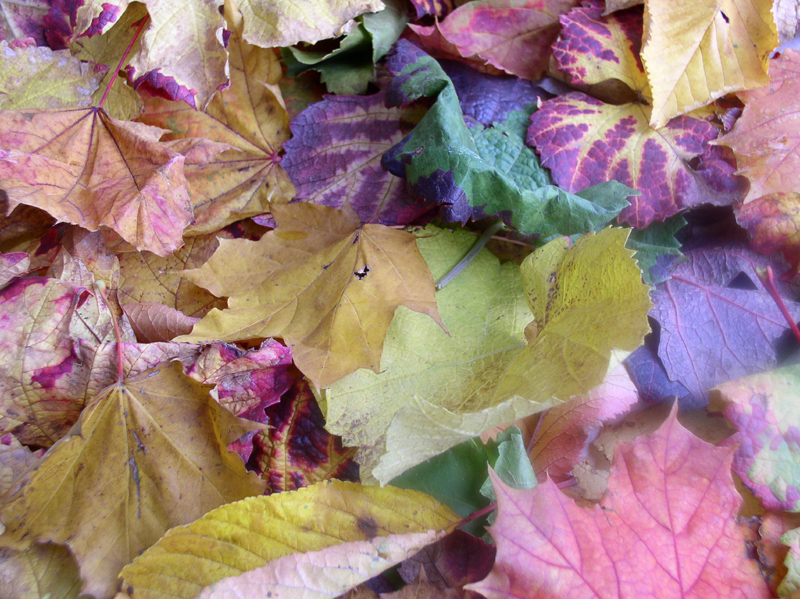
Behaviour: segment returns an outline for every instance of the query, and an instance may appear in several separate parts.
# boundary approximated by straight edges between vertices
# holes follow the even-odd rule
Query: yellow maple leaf
[[[402,304],[439,322],[433,278],[416,246],[416,239],[409,233],[374,224],[362,225],[357,215],[348,206],[341,212],[319,205],[300,203],[272,207],[278,227],[255,242],[244,240],[221,240],[219,249],[204,266],[184,273],[187,279],[221,297],[228,296],[228,310],[213,309],[195,326],[191,335],[176,338],[181,341],[236,341],[280,336],[292,349],[296,365],[317,386],[325,386],[360,368],[378,370],[385,336],[396,308]]]

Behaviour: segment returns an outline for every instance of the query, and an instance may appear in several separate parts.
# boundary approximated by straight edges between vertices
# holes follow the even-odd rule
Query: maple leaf
[[[571,9],[577,3],[572,0],[480,0],[464,4],[448,15],[444,21],[436,25],[439,33],[463,58],[475,55],[493,67],[525,79],[539,79],[546,69],[550,55],[550,46],[555,40],[559,30],[558,17]],[[412,29],[419,32],[418,28],[412,25]]]
[[[767,509],[797,512],[800,508],[800,490],[797,485],[798,477],[797,443],[794,432],[799,424],[795,414],[799,371],[797,366],[790,366],[723,383],[712,390],[711,395],[714,409],[720,410],[738,431],[726,442],[737,445],[733,463],[733,470]]]
[[[15,278],[20,276],[26,273],[30,265],[30,258],[28,254],[24,252],[13,252],[5,254],[0,254],[0,290]]]
[[[116,591],[119,570],[172,526],[187,523],[221,504],[261,492],[263,485],[246,475],[240,458],[225,450],[226,444],[259,425],[234,418],[209,397],[208,388],[183,377],[180,365],[173,363],[140,373],[100,392],[82,413],[77,434],[66,438],[48,453],[17,498],[1,508],[0,515],[6,527],[3,543],[24,547],[33,542],[67,543],[78,561],[85,592],[97,597],[108,596]]]
[[[310,68],[319,72],[321,82],[325,84],[330,93],[341,94],[364,94],[367,90],[368,84],[375,79],[375,65],[388,51],[401,35],[408,21],[405,3],[400,0],[385,0],[385,8],[377,13],[369,13],[357,17],[358,26],[347,34],[341,41],[338,47],[332,50],[316,50],[312,47],[306,48],[290,47],[283,50],[283,58],[287,68],[287,74],[293,77]]]
[[[171,530],[157,543],[127,566],[122,573],[123,585],[133,596],[154,599],[165,597],[194,598],[203,588],[223,579],[262,567],[272,560],[298,553],[316,551],[350,542],[384,539],[393,534],[453,530],[460,520],[446,507],[422,493],[391,488],[368,487],[337,481],[327,481],[300,490],[253,498],[223,506],[210,512],[192,524]],[[316,523],[312,528],[307,525],[312,519]]]
[[[158,141],[164,130],[137,123],[116,120],[97,108],[57,111],[21,110],[0,112],[0,187],[7,193],[10,209],[21,203],[42,208],[59,220],[79,225],[90,230],[108,227],[139,249],[146,249],[164,257],[182,245],[182,231],[193,219],[183,171],[185,156]],[[197,139],[186,151],[196,151],[208,157],[219,153],[225,146]]]
[[[609,229],[582,237],[571,250],[568,239],[559,238],[530,255],[522,265],[522,281],[511,263],[502,268],[488,252],[481,253],[453,282],[437,293],[437,303],[449,336],[406,310],[399,311],[391,325],[378,374],[362,369],[325,389],[327,430],[342,436],[345,444],[362,448],[357,456],[363,481],[371,475],[383,484],[413,466],[457,444],[505,422],[511,422],[596,387],[606,375],[613,347],[633,351],[648,330],[645,315],[651,306],[640,272],[624,247],[627,230]],[[436,278],[444,275],[461,257],[473,240],[467,233],[449,233],[431,228],[417,242]],[[608,284],[615,288],[611,298]]]
[[[294,490],[311,485],[324,480],[335,479],[358,482],[358,468],[353,458],[356,450],[343,447],[340,438],[333,436],[324,429],[325,420],[310,387],[304,379],[299,379],[278,404],[265,408],[263,421],[269,424],[269,428],[256,433],[252,441],[253,449],[247,462],[268,484],[267,492],[275,493]]]
[[[560,17],[562,28],[559,38],[552,46],[553,56],[559,70],[568,75],[572,85],[596,85],[615,79],[627,85],[640,98],[650,103],[650,89],[640,56],[643,17],[640,9],[614,13],[603,17],[603,3],[598,0],[592,0]]]
[[[408,137],[391,149],[382,160],[383,166],[394,174],[408,179],[414,190],[431,206],[440,205],[440,216],[445,220],[464,223],[469,219],[495,214],[525,234],[539,234],[543,237],[559,234],[581,234],[602,226],[614,218],[627,203],[625,196],[633,192],[613,183],[575,196],[548,184],[548,179],[531,150],[524,145],[522,124],[525,115],[512,113],[502,125],[486,128],[476,125],[469,129],[465,124],[453,83],[435,60],[401,39],[389,63],[391,71],[397,75],[391,83],[387,98],[390,105],[406,105],[420,97],[437,96],[436,102]]]
[[[589,508],[580,507],[550,480],[530,490],[518,491],[508,487],[493,474],[493,484],[498,497],[498,518],[490,531],[499,548],[494,568],[485,580],[465,587],[492,599],[501,597],[540,598],[557,596],[619,598],[632,596],[713,598],[767,598],[771,596],[754,560],[748,558],[744,532],[734,517],[742,501],[730,477],[731,448],[716,448],[691,434],[677,422],[675,409],[667,421],[653,434],[617,445],[609,487],[600,504]]]
[[[638,401],[638,396],[635,388],[623,365],[618,365],[605,379],[602,384],[590,391],[588,395],[571,398],[563,403],[553,407],[542,414],[536,426],[536,433],[528,454],[540,483],[548,478],[558,483],[568,480],[573,467],[584,450],[589,439],[595,435],[604,422],[625,412]]]
[[[402,139],[409,126],[407,111],[384,106],[385,92],[368,96],[330,96],[321,102],[311,105],[291,122],[292,138],[284,146],[286,153],[281,163],[297,187],[296,199],[340,209],[347,203],[363,221],[390,225],[410,223],[427,211],[427,207],[412,203],[403,180],[393,176],[381,167],[381,156]]]
[[[405,305],[439,322],[431,275],[417,249],[415,238],[408,233],[370,224],[362,226],[359,218],[347,208],[342,213],[319,205],[299,203],[272,208],[278,226],[255,243],[245,240],[221,240],[219,249],[201,268],[183,273],[186,278],[217,295],[229,297],[227,310],[214,309],[194,327],[192,334],[177,340],[235,340],[280,337],[290,346],[297,367],[318,387],[328,385],[360,367],[378,370],[386,331],[398,305]]]
[[[671,118],[705,105],[731,92],[761,87],[768,83],[767,64],[769,55],[778,44],[777,33],[771,12],[772,2],[761,0],[722,0],[721,2],[678,5],[670,2],[645,2],[643,61],[652,92],[654,106],[649,123],[656,128],[663,127]]]
[[[142,123],[170,130],[164,140],[202,137],[225,145],[230,149],[207,161],[192,165],[187,163],[185,170],[195,221],[187,230],[187,234],[210,233],[238,220],[267,212],[271,203],[285,203],[295,195],[295,190],[279,162],[278,154],[284,141],[289,138],[288,119],[277,84],[281,78],[280,64],[273,51],[261,49],[242,41],[236,31],[229,39],[227,50],[230,56],[230,87],[216,95],[204,112],[199,112],[186,105],[156,98],[145,98],[145,113],[138,119]]]
[[[88,106],[92,101],[92,94],[97,88],[107,69],[104,65],[94,65],[82,62],[72,57],[69,51],[53,51],[48,48],[35,46],[31,38],[11,43],[0,42],[0,110],[26,109],[35,108],[41,109],[77,106]]]
[[[673,119],[663,129],[655,130],[648,124],[649,110],[644,106],[636,104],[613,105],[604,103],[579,92],[572,92],[544,102],[532,116],[527,138],[528,143],[536,148],[545,167],[549,168],[555,183],[570,192],[613,179],[642,192],[631,200],[631,205],[620,212],[618,219],[638,228],[645,227],[654,221],[661,221],[686,208],[704,203],[726,205],[738,199],[743,192],[743,181],[732,178],[734,167],[708,145],[719,133],[710,122],[686,116]]]
[[[731,131],[717,140],[717,144],[729,146],[735,154],[739,169],[737,173],[746,176],[751,185],[745,198],[745,202],[778,193],[796,192],[800,187],[800,179],[796,176],[800,165],[799,143],[794,134],[799,123],[796,99],[798,90],[796,81],[800,67],[800,51],[789,49],[778,57],[770,61],[769,87],[744,94],[745,109]]]
[[[38,45],[45,45],[43,19],[49,10],[51,2],[50,0],[0,0],[0,40],[7,41],[28,37],[32,37]]]
[[[688,252],[687,261],[676,266],[669,280],[659,285],[653,295],[654,307],[651,316],[662,325],[658,353],[670,379],[679,382],[697,397],[706,397],[711,387],[725,381],[768,369],[776,364],[777,358],[774,343],[787,328],[784,318],[770,296],[757,286],[755,268],[766,266],[769,260],[740,248],[715,248]],[[795,319],[800,318],[800,303],[786,302]],[[748,284],[744,287],[731,285],[739,276],[745,276]]]

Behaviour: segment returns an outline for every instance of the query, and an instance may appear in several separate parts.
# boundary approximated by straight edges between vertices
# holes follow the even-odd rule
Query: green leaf
[[[652,267],[656,264],[658,257],[662,255],[673,255],[682,256],[680,249],[680,242],[673,236],[688,223],[681,215],[676,215],[662,222],[654,222],[644,229],[632,229],[627,245],[628,248],[636,251],[634,257],[643,273],[645,282],[651,285],[655,285],[667,279],[663,276],[659,276],[651,272]]]

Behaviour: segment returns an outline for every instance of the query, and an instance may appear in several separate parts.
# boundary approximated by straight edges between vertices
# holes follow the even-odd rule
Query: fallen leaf
[[[16,39],[31,37],[35,40],[37,45],[45,45],[43,19],[49,10],[51,4],[50,0],[1,0],[0,5],[0,40],[11,42]]]
[[[10,432],[0,437],[0,505],[4,504],[14,493],[17,485],[22,481],[23,477],[39,463],[44,453],[44,449],[33,451],[20,444],[19,440]]]
[[[653,295],[654,307],[651,316],[662,326],[658,353],[670,379],[679,382],[697,397],[707,397],[710,389],[717,384],[774,367],[777,362],[775,341],[787,328],[786,321],[770,296],[762,289],[754,268],[766,266],[771,261],[741,248],[714,248],[686,253],[688,261],[680,264],[672,271],[671,278],[657,287]],[[788,309],[795,318],[800,318],[800,304],[787,300]],[[746,287],[730,285],[740,276],[745,276]]]
[[[598,0],[592,0],[587,4],[575,8],[560,18],[562,29],[558,39],[553,45],[553,55],[558,69],[569,76],[570,83],[574,85],[597,85],[613,79],[623,82],[643,100],[650,103],[650,89],[640,56],[642,39],[643,16],[641,10],[637,9],[614,13],[603,17],[603,3]]]
[[[800,386],[800,371],[796,365],[725,382],[711,391],[712,409],[720,410],[738,431],[728,442],[737,445],[732,469],[758,498],[766,509],[796,512],[800,510],[800,490],[797,485],[798,475],[798,444],[795,432],[800,422],[796,416],[796,401]]]
[[[772,2],[761,0],[722,0],[717,2],[675,4],[671,2],[645,2],[645,8],[642,58],[653,95],[653,109],[649,121],[654,128],[662,128],[672,118],[707,104],[731,92],[761,87],[768,84],[767,67],[769,55],[778,44],[777,33],[771,12]]]
[[[676,409],[656,433],[617,446],[609,489],[598,506],[581,508],[550,480],[530,490],[516,491],[492,476],[498,499],[498,518],[490,531],[499,548],[494,567],[486,580],[466,586],[490,599],[513,596],[527,599],[562,596],[574,598],[649,596],[667,599],[672,597],[766,599],[771,596],[754,560],[748,558],[743,527],[736,522],[736,514],[741,501],[729,475],[732,449],[715,447],[693,436],[676,422]]]
[[[66,547],[52,544],[35,545],[24,551],[0,549],[0,583],[2,587],[0,595],[3,599],[41,599],[46,596],[52,599],[79,599],[81,587],[79,573],[74,559]]]
[[[198,595],[198,599],[230,599],[247,596],[279,596],[285,593],[302,593],[304,599],[320,599],[337,597],[413,555],[425,546],[442,538],[444,531],[431,530],[424,533],[401,534],[384,536],[365,541],[354,541],[313,552],[297,553],[271,561],[266,566],[224,579],[206,588]]]
[[[634,256],[643,274],[645,282],[651,285],[655,285],[664,281],[667,275],[662,272],[662,268],[657,265],[661,257],[674,257],[670,259],[680,260],[683,255],[680,250],[681,244],[674,236],[688,223],[680,214],[661,222],[653,222],[645,228],[632,230],[626,247],[636,251]]]
[[[300,42],[311,43],[328,38],[335,37],[347,32],[355,24],[352,20],[357,16],[366,12],[376,12],[386,7],[381,0],[315,0],[298,5],[287,0],[280,0],[276,2],[265,2],[261,0],[240,0],[237,5],[244,18],[244,39],[250,43],[265,48],[290,46]]]
[[[526,79],[539,79],[546,70],[550,54],[550,46],[555,40],[559,30],[558,17],[571,9],[577,3],[571,0],[480,0],[464,4],[448,15],[446,19],[437,25],[439,32],[464,57],[476,55],[490,65],[508,73]]]
[[[0,40],[0,110],[61,108],[77,106],[88,106],[92,101],[92,94],[97,88],[107,69],[102,65],[95,65],[83,62],[72,57],[69,51],[53,51],[46,47],[40,47],[15,42],[10,45]]]
[[[789,547],[789,551],[785,561],[785,565],[787,570],[787,574],[777,589],[779,597],[789,597],[789,599],[795,599],[797,591],[800,590],[800,529],[794,529],[784,534],[781,538],[781,542]]]
[[[340,209],[347,203],[356,213],[362,221],[390,225],[410,223],[429,209],[425,206],[412,202],[403,180],[390,174],[381,167],[381,156],[401,140],[411,126],[410,115],[398,108],[387,108],[384,103],[386,93],[380,92],[370,96],[329,96],[321,102],[311,105],[291,122],[292,138],[284,146],[286,153],[281,163],[297,187],[296,199]]]
[[[137,339],[141,343],[163,342],[168,341],[180,335],[189,334],[195,324],[200,319],[187,316],[178,310],[161,304],[150,302],[130,303],[124,305],[122,309],[130,322]]]
[[[770,255],[781,252],[788,262],[796,271],[800,265],[800,194],[794,192],[790,193],[775,193],[735,207],[736,221],[747,230],[750,236],[750,247],[765,255]]]
[[[611,179],[641,191],[641,195],[630,198],[631,205],[620,212],[619,220],[640,229],[655,221],[662,221],[682,210],[703,203],[726,205],[740,198],[744,190],[741,185],[728,189],[734,168],[707,145],[719,132],[710,122],[686,116],[674,119],[658,131],[649,126],[649,108],[636,104],[610,105],[579,92],[572,92],[544,102],[532,116],[527,138],[528,144],[534,146],[541,157],[542,165],[550,169],[554,182],[570,193]]]
[[[572,468],[586,448],[587,441],[595,435],[605,422],[625,412],[639,400],[636,390],[623,365],[619,364],[605,379],[602,384],[590,391],[588,395],[572,398],[547,410],[540,418],[536,428],[536,435],[528,453],[540,484],[548,479],[560,483],[570,479]]]
[[[641,400],[646,403],[651,404],[677,399],[681,410],[688,410],[702,408],[707,404],[705,397],[698,397],[680,383],[670,379],[664,366],[658,355],[658,342],[653,335],[647,337],[645,343],[629,355],[625,362],[628,371],[635,385]]]
[[[255,242],[243,240],[221,240],[219,251],[201,268],[183,273],[186,278],[219,296],[229,296],[227,310],[214,309],[195,326],[191,335],[177,338],[182,341],[218,340],[231,341],[281,336],[291,349],[296,365],[317,386],[326,386],[359,368],[378,369],[385,335],[397,307],[405,305],[438,321],[432,278],[416,247],[416,239],[408,233],[379,225],[363,225],[353,211],[338,212],[324,206],[301,203],[272,208],[278,227]]]
[[[502,423],[513,421],[596,387],[607,374],[614,347],[630,351],[639,345],[648,328],[645,315],[651,305],[640,272],[624,247],[627,231],[609,228],[596,235],[584,236],[569,250],[562,237],[529,255],[522,267],[522,286],[511,263],[502,268],[488,252],[478,256],[454,281],[436,294],[441,316],[450,335],[438,331],[408,311],[399,311],[390,328],[379,374],[361,370],[325,389],[327,429],[343,437],[344,444],[361,447],[358,457],[363,481],[371,476],[384,483],[417,464]],[[436,279],[449,271],[473,243],[470,235],[438,232],[431,227],[418,243]],[[523,304],[523,292],[528,294],[529,308]],[[524,333],[523,328],[531,319],[532,310],[534,321]]]
[[[145,98],[145,112],[138,120],[149,125],[170,130],[163,140],[176,140],[201,136],[231,148],[200,164],[186,164],[185,172],[195,220],[187,229],[188,234],[212,233],[233,222],[269,211],[270,203],[287,203],[296,193],[279,161],[280,146],[289,138],[288,119],[277,84],[281,78],[280,64],[273,51],[252,46],[242,41],[238,32],[230,37],[227,50],[230,57],[230,87],[216,94],[204,112],[199,112],[182,102],[174,102],[152,97]]]
[[[0,254],[0,290],[15,278],[25,274],[30,266],[30,258],[28,254],[24,252],[11,252],[13,253]]]
[[[191,524],[170,530],[160,541],[124,568],[122,588],[137,598],[152,599],[167,597],[194,598],[203,588],[223,579],[265,566],[269,561],[297,553],[315,551],[349,542],[384,538],[388,535],[400,533],[420,533],[454,529],[460,521],[449,509],[421,493],[390,488],[366,487],[353,483],[327,481],[300,490],[253,498],[220,507]]]
[[[744,175],[750,183],[750,189],[745,198],[745,202],[779,193],[790,193],[800,189],[800,180],[797,175],[800,164],[800,141],[794,136],[799,122],[795,99],[798,92],[797,77],[800,72],[800,51],[789,49],[770,62],[770,78],[761,85],[770,85],[745,95],[745,109],[731,131],[719,139],[716,143],[730,147],[736,156],[739,174]]]
[[[267,482],[267,492],[276,493],[296,490],[324,480],[335,479],[354,482],[359,482],[358,467],[354,460],[355,450],[343,446],[340,438],[332,435],[324,428],[325,420],[306,380],[300,378],[278,402],[264,410],[264,422],[270,424],[268,428],[257,432],[252,441],[253,451],[248,460],[248,467],[252,467]]]
[[[147,370],[101,391],[82,413],[78,431],[51,450],[15,501],[2,507],[2,519],[7,528],[3,538],[5,546],[27,547],[33,542],[68,543],[79,564],[84,593],[103,598],[116,592],[118,575],[123,566],[156,541],[168,528],[185,523],[222,504],[261,492],[264,486],[254,477],[246,476],[240,457],[225,450],[227,444],[243,434],[260,426],[233,417],[208,395],[208,388],[185,378],[178,363]]]
[[[418,20],[427,15],[432,15],[441,19],[445,17],[448,13],[454,9],[454,0],[410,0],[410,3],[415,10],[416,20]]]
[[[790,548],[780,542],[781,537],[787,532],[800,526],[800,515],[781,512],[767,512],[762,516],[759,531],[758,555],[762,570],[774,596],[779,597],[777,590],[780,584],[788,573],[785,563]]]
[[[11,209],[20,203],[42,208],[59,220],[76,224],[93,231],[102,226],[108,227],[139,249],[146,249],[164,257],[183,245],[181,234],[193,218],[183,171],[185,157],[158,141],[164,130],[115,119],[96,108],[57,111],[22,110],[0,112],[0,187],[7,193]],[[198,140],[194,148],[212,156],[222,150],[222,146]]]

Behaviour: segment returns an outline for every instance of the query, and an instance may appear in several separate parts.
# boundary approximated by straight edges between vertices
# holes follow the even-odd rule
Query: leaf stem
[[[149,20],[149,15],[146,15],[141,21],[133,37],[127,47],[117,66],[117,67],[111,78],[99,103],[98,108],[102,107],[108,96],[110,90],[124,65],[127,58],[135,43],[138,39]]]
[[[476,256],[485,246],[488,242],[504,225],[502,221],[498,220],[485,230],[481,236],[467,254],[446,274],[435,284],[436,290],[441,290],[457,276],[473,261]]]
[[[497,503],[493,502],[483,508],[476,511],[462,519],[458,526],[459,527],[463,526],[488,514],[497,509]]]
[[[800,341],[800,330],[791,315],[777,290],[774,280],[774,274],[771,266],[767,265],[766,269],[757,268],[756,272],[762,284],[768,292],[776,304],[791,328],[792,331],[797,340]]]
[[[123,354],[122,340],[117,318],[109,302],[105,292],[106,286],[105,282],[101,280],[98,280],[95,285],[98,291],[110,313],[114,326],[117,343],[118,373],[117,383],[121,383],[124,379]]]

